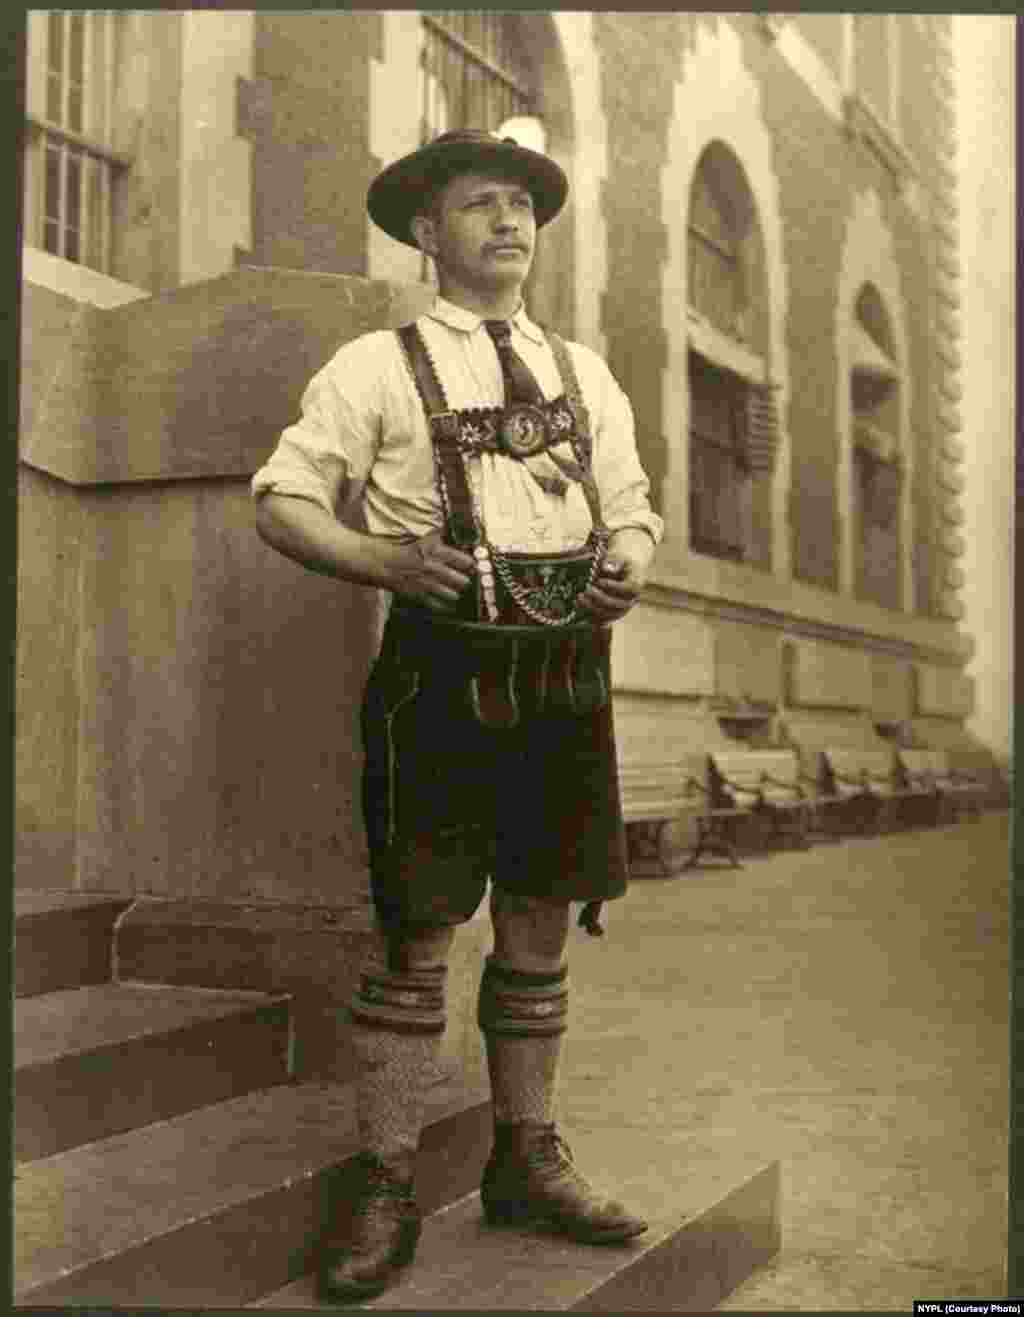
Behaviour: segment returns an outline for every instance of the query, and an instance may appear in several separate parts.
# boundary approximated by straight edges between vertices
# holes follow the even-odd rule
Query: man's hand
[[[636,528],[628,527],[613,534],[598,576],[591,586],[579,596],[578,604],[598,622],[613,622],[624,616],[638,600],[645,584],[655,546],[650,536]]]
[[[357,584],[387,589],[438,611],[450,611],[475,572],[474,558],[442,543],[440,530],[409,542],[369,535],[340,523],[321,506],[300,497],[269,493],[257,504],[256,523],[259,534],[272,547],[311,570]]]
[[[452,611],[461,595],[475,575],[475,563],[471,556],[444,543],[440,531],[435,531],[399,547],[393,569],[394,581],[390,587],[397,594],[437,611]]]

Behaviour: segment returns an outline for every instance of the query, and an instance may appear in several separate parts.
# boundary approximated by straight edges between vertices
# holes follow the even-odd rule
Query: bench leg
[[[724,820],[717,820],[698,817],[696,821],[698,829],[698,839],[697,844],[683,865],[684,869],[695,868],[701,856],[706,851],[727,856],[734,868],[743,868],[737,856],[734,848],[725,831]]]
[[[808,831],[807,808],[802,806],[796,808],[781,810],[773,810],[775,835],[780,844],[788,841],[794,849],[807,849],[810,845],[807,835]]]
[[[667,834],[668,826],[671,820],[665,819],[657,821],[656,844],[658,857],[663,873],[667,876],[671,875],[670,855],[667,843]]]
[[[697,843],[683,865],[684,870],[696,867],[701,855],[707,847],[707,830],[704,819],[698,817],[696,820],[698,832]]]

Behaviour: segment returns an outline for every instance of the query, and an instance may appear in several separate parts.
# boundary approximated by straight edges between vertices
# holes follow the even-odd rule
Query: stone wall
[[[24,311],[26,360],[19,518],[18,775],[18,885],[242,901],[253,899],[342,905],[365,899],[365,856],[358,802],[358,701],[377,639],[376,595],[308,573],[264,546],[254,532],[247,481],[293,417],[306,378],[349,336],[407,318],[421,293],[358,280],[263,271],[240,271],[219,280],[109,309],[78,303],[45,287],[26,285]]]

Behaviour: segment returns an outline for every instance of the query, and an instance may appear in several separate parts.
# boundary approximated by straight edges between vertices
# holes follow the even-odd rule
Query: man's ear
[[[435,221],[428,215],[415,215],[410,222],[410,229],[412,234],[422,251],[431,256],[435,255],[437,250],[437,237]]]

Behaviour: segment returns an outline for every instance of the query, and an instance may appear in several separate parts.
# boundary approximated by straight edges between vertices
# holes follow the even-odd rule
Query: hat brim
[[[547,156],[506,139],[493,138],[473,141],[435,141],[389,165],[371,184],[367,197],[367,208],[373,222],[400,243],[419,249],[410,227],[412,219],[422,212],[430,197],[455,176],[465,172],[500,173],[519,180],[532,195],[537,228],[542,227],[557,215],[564,205],[568,192],[568,181],[561,167]]]

